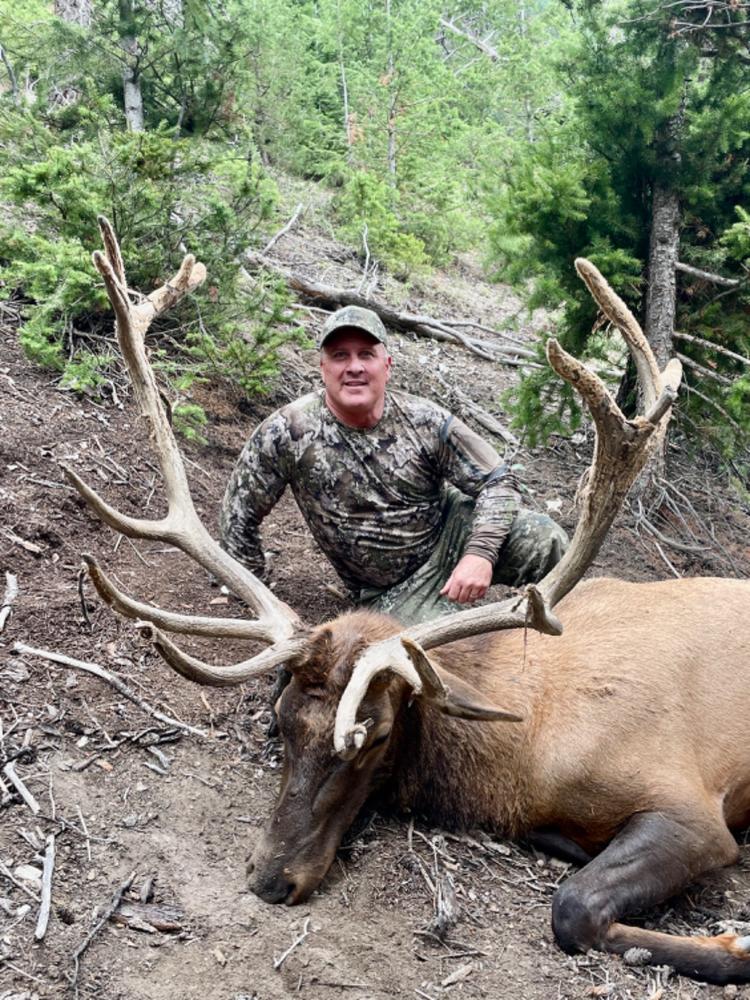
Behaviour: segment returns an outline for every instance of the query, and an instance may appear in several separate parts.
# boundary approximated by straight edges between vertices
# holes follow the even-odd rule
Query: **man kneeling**
[[[450,413],[429,400],[387,388],[392,366],[386,331],[377,314],[352,305],[336,312],[328,319],[318,339],[323,387],[277,410],[256,429],[243,450],[228,484],[221,511],[221,541],[231,554],[261,578],[266,564],[258,527],[289,485],[314,537],[351,594],[354,603],[392,614],[406,625],[426,621],[482,598],[492,582],[516,586],[540,580],[559,560],[568,544],[567,534],[549,517],[520,508],[518,482],[491,446]]]

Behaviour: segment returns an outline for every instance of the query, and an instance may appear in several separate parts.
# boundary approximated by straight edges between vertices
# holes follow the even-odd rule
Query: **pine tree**
[[[494,202],[497,221],[492,236],[498,269],[517,280],[534,275],[536,281],[531,303],[564,308],[559,330],[568,345],[611,355],[611,341],[599,333],[592,337],[596,318],[574,276],[572,261],[579,254],[591,257],[639,316],[662,361],[676,351],[686,357],[687,415],[728,453],[739,447],[737,432],[750,430],[748,415],[726,433],[727,389],[735,393],[743,363],[676,336],[690,333],[747,357],[749,343],[735,320],[748,308],[742,261],[725,235],[737,221],[736,208],[748,199],[747,162],[750,155],[750,97],[744,53],[746,13],[738,9],[738,37],[707,38],[704,33],[675,31],[674,6],[632,0],[619,4],[580,4],[580,45],[560,66],[571,100],[570,109],[551,121],[536,143],[520,152]],[[519,391],[519,414],[537,433],[560,428],[560,413],[549,416],[540,404],[545,394],[537,375]],[[723,288],[720,310],[716,308],[717,285],[678,268],[684,264],[723,274],[736,284]]]

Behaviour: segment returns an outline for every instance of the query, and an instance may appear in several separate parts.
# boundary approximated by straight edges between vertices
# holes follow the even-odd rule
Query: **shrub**
[[[95,387],[102,366],[91,363],[92,352],[104,351],[113,324],[109,304],[89,255],[100,243],[95,217],[102,212],[112,220],[119,238],[130,286],[144,292],[160,284],[178,268],[184,252],[192,252],[208,266],[209,283],[154,325],[152,337],[169,341],[176,351],[170,374],[203,366],[212,373],[238,382],[248,392],[263,391],[278,371],[278,349],[287,340],[301,338],[301,330],[287,322],[288,297],[279,284],[262,283],[262,293],[243,278],[239,258],[254,243],[256,230],[274,214],[277,190],[258,165],[251,143],[215,144],[206,139],[180,140],[164,127],[150,133],[123,133],[104,126],[92,137],[88,122],[70,129],[52,130],[31,112],[5,108],[0,114],[0,191],[12,208],[0,222],[0,261],[4,266],[4,294],[21,291],[27,303],[20,338],[26,352],[36,362],[63,372],[62,384],[74,388]],[[24,165],[8,162],[19,146],[25,150]]]

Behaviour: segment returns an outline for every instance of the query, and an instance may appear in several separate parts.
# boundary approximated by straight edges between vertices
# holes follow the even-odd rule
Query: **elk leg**
[[[562,860],[580,866],[588,864],[593,857],[574,841],[555,830],[550,828],[540,828],[531,832],[526,839],[533,849]]]
[[[699,874],[736,861],[738,846],[720,816],[689,813],[687,807],[684,812],[644,813],[635,815],[601,853],[560,887],[553,901],[552,923],[557,942],[568,953],[592,948],[622,954],[633,948],[644,949],[649,953],[644,958],[652,964],[668,964],[684,975],[714,983],[750,982],[750,937],[727,934],[711,937],[692,937],[672,935],[617,923],[620,917],[649,907],[677,893]]]

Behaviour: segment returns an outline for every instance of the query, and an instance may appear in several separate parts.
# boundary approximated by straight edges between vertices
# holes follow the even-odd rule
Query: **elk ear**
[[[318,685],[324,682],[331,662],[331,656],[333,636],[331,629],[326,627],[315,632],[298,656],[291,660],[286,665],[287,669],[304,685]]]
[[[522,722],[523,717],[499,708],[486,702],[481,693],[469,683],[445,671],[441,671],[431,663],[424,650],[409,638],[403,637],[401,641],[419,676],[422,683],[422,696],[444,714],[455,717],[470,720]]]

